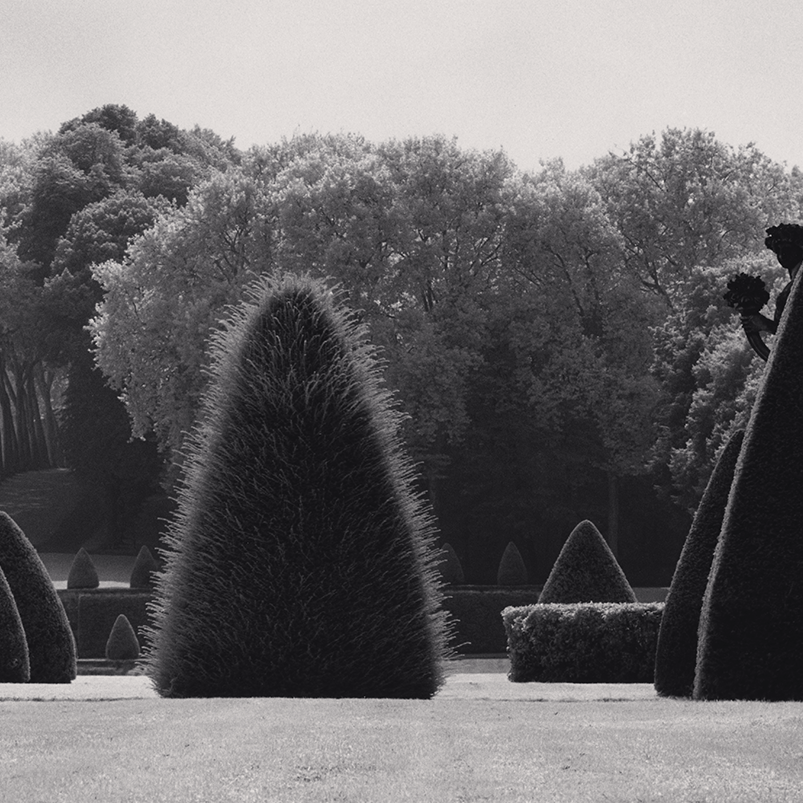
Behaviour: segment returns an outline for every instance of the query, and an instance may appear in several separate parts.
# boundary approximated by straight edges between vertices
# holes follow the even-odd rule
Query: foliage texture
[[[158,581],[148,670],[159,693],[170,697],[209,696],[429,697],[439,688],[447,638],[430,514],[413,488],[414,474],[397,437],[399,418],[381,384],[379,369],[363,331],[320,283],[291,277],[258,282],[253,301],[240,307],[215,346],[215,376],[206,403],[203,427],[195,435],[178,512],[169,540],[166,569]]]
[[[689,697],[693,694],[700,614],[713,558],[720,532],[737,461],[744,437],[744,430],[738,430],[730,438],[717,463],[697,511],[679,560],[666,601],[656,652],[655,687],[659,694],[667,696]]]
[[[35,683],[70,683],[76,676],[76,654],[74,638],[63,606],[56,592],[45,567],[33,546],[13,520],[5,512],[0,512],[0,568],[4,573],[14,598],[27,640],[30,663],[30,682]]]
[[[538,603],[571,603],[590,602],[631,603],[636,601],[635,595],[615,557],[597,528],[591,521],[584,520],[575,527],[563,547],[542,590]]]
[[[803,392],[803,296],[799,272],[790,294],[745,435],[702,607],[694,695],[697,699],[744,699],[803,700],[803,543],[803,495],[799,492],[803,484],[803,418],[799,407]]]
[[[27,683],[30,679],[30,667],[27,643],[23,627],[16,604],[4,574],[0,568],[0,683]]]

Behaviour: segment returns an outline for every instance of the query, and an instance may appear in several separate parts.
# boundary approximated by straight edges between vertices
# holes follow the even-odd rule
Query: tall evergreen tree
[[[791,291],[744,439],[702,607],[694,695],[698,699],[744,699],[803,700],[803,493],[803,416],[800,409],[803,396],[803,295],[799,274]]]
[[[693,693],[700,613],[717,541],[719,536],[738,457],[744,437],[744,430],[738,430],[731,437],[721,455],[712,474],[697,511],[677,565],[667,599],[661,623],[656,653],[655,686],[659,694],[667,696],[691,697]]]
[[[376,361],[363,332],[319,282],[290,278],[259,282],[252,302],[242,305],[214,346],[215,378],[206,397],[203,422],[191,446],[178,514],[171,531],[165,572],[158,580],[148,670],[159,693],[167,697],[217,696],[430,697],[440,686],[447,627],[443,612],[430,515],[413,489],[413,472],[397,438],[399,418],[382,386]]]

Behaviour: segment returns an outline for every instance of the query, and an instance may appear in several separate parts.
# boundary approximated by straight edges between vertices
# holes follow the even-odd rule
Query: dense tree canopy
[[[673,129],[640,138],[624,153],[610,154],[577,171],[552,161],[531,175],[520,172],[502,152],[474,153],[441,136],[373,144],[355,135],[305,135],[241,153],[210,131],[180,129],[167,121],[114,105],[98,108],[20,146],[0,146],[0,202],[4,231],[3,281],[15,283],[20,312],[33,304],[48,322],[36,336],[38,364],[59,388],[86,346],[81,329],[90,317],[97,361],[128,410],[133,437],[155,437],[165,457],[176,460],[206,384],[209,338],[262,270],[297,272],[328,279],[366,322],[386,361],[386,376],[408,416],[405,434],[447,536],[468,558],[511,541],[532,547],[524,556],[541,580],[569,531],[583,518],[596,520],[627,570],[628,552],[678,550],[686,533],[649,535],[656,505],[667,504],[662,521],[695,508],[722,444],[748,416],[763,365],[750,352],[735,316],[721,298],[729,275],[740,271],[760,273],[775,294],[784,277],[762,245],[765,226],[799,218],[803,176],[768,159],[752,145],[734,149],[706,131]]]

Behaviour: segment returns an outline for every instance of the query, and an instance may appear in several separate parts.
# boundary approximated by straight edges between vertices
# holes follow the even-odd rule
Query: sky
[[[537,170],[542,162],[559,157],[573,169],[611,152],[621,152],[641,137],[670,128],[704,128],[734,147],[752,143],[773,160],[803,167],[803,66],[799,42],[803,24],[801,0],[779,0],[769,5],[754,0],[318,0],[0,0],[0,138],[17,142],[39,131],[56,131],[61,123],[107,103],[125,104],[142,117],[152,113],[183,128],[207,127],[242,148],[273,143],[297,133],[354,132],[373,142],[436,134],[455,137],[464,149],[503,150],[522,170]]]

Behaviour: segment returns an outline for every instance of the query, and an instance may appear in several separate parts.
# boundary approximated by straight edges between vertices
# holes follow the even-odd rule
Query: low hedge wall
[[[536,603],[540,594],[541,586],[502,587],[490,586],[461,586],[457,587],[446,587],[444,607],[451,615],[455,624],[455,635],[453,646],[459,654],[504,654],[507,647],[507,638],[501,616],[503,610],[507,607],[529,605]]]
[[[579,603],[575,604],[545,604],[506,608],[502,614],[511,662],[509,677],[514,682],[653,683],[657,640],[664,603]]]
[[[105,646],[117,617],[122,613],[126,616],[137,634],[141,646],[143,646],[142,628],[149,622],[146,607],[152,596],[151,590],[143,590],[122,588],[104,589],[59,589],[57,592],[63,604],[75,638],[78,659],[105,658]]]

